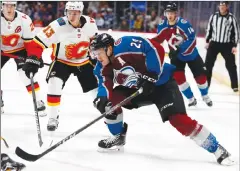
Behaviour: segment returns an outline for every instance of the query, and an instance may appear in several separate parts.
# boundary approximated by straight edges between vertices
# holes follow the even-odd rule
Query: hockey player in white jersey
[[[92,90],[96,92],[97,85],[97,81],[93,73],[94,66],[92,64],[88,56],[89,47],[91,39],[93,38],[98,31],[95,20],[89,17],[82,14],[84,7],[83,3],[75,1],[76,2],[67,2],[65,8],[65,16],[57,19],[51,23],[35,36],[35,37],[31,43],[31,53],[26,61],[26,62],[23,68],[28,76],[30,72],[37,73],[39,66],[39,61],[41,57],[43,50],[48,47],[52,47],[53,51],[51,57],[53,62],[49,68],[48,74],[46,79],[48,83],[48,90],[47,97],[49,116],[49,120],[47,126],[48,131],[55,131],[58,126],[59,110],[62,92],[63,87],[71,74],[74,74],[77,78],[81,86],[84,93]]]
[[[1,45],[1,69],[9,60],[9,54],[11,55],[20,56],[25,58],[29,55],[27,55],[29,47],[29,41],[33,39],[34,35],[34,27],[31,20],[29,16],[16,10],[17,2],[4,1],[2,2],[1,19],[1,40],[2,38]],[[27,77],[22,69],[25,61],[21,60],[15,59],[17,66],[17,70],[21,79],[25,85],[30,95],[32,91],[30,79]],[[46,116],[44,103],[41,99],[39,88],[40,88],[37,80],[34,84],[34,88],[36,93],[37,107],[39,112],[39,116]],[[3,101],[2,100],[1,113],[3,113]],[[41,59],[41,67],[43,67],[43,62]],[[2,92],[1,95],[2,97]]]

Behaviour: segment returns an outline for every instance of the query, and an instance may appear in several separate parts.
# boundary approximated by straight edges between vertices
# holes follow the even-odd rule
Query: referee
[[[238,91],[238,85],[237,68],[235,62],[235,55],[237,51],[237,44],[239,40],[239,30],[238,25],[236,19],[233,15],[233,14],[229,12],[229,5],[228,1],[221,1],[219,5],[219,11],[212,15],[211,16],[209,20],[206,35],[206,43],[207,53],[205,63],[208,73],[208,83],[210,87],[213,67],[217,57],[218,53],[222,53],[221,54],[225,60],[225,64],[229,74],[231,82],[231,87],[235,93],[236,92]]]

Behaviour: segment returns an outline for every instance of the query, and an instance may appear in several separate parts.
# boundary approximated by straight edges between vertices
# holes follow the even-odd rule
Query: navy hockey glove
[[[38,71],[38,69],[43,65],[40,63],[44,63],[40,61],[43,61],[39,59],[35,56],[29,56],[28,58],[27,56],[25,63],[22,68],[28,78],[30,78],[30,73],[33,73],[34,76]]]
[[[178,53],[179,55],[180,50],[179,46],[176,46],[176,50],[172,49],[170,50],[169,54],[169,58],[172,60],[177,59]]]
[[[148,74],[144,74],[141,79],[140,77],[137,84],[138,89],[139,88],[141,88],[142,86],[143,90],[142,94],[146,96],[150,94],[154,91],[155,87],[155,83],[156,83],[158,79],[158,75],[154,73],[146,73]]]
[[[102,114],[109,110],[110,110],[111,106],[112,108],[112,104],[113,103],[109,102],[108,98],[104,96],[105,97],[96,97],[94,101],[93,100],[94,107],[96,107]]]

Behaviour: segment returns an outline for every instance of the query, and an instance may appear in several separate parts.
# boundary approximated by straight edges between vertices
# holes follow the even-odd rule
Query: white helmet
[[[11,4],[16,6],[17,5],[17,1],[2,1],[2,4]]]
[[[82,14],[84,7],[83,2],[79,1],[70,1],[66,3],[64,14],[66,15],[67,10],[77,10],[81,12],[81,14]]]

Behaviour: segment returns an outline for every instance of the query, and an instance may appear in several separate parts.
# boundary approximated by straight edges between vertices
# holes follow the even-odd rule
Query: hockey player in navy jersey
[[[225,148],[220,145],[215,137],[207,128],[196,121],[191,119],[186,113],[185,107],[182,95],[175,80],[172,78],[172,74],[175,68],[174,66],[163,62],[165,52],[162,46],[153,40],[143,38],[134,36],[126,36],[121,38],[114,42],[114,39],[108,34],[104,33],[99,35],[91,42],[90,49],[90,55],[98,60],[94,72],[98,79],[98,94],[93,103],[102,114],[136,91],[136,89],[142,88],[144,92],[122,107],[129,109],[138,108],[144,105],[155,104],[159,111],[163,122],[169,121],[171,125],[179,131],[182,135],[190,137],[194,141],[201,147],[208,151],[216,156],[217,162],[223,165],[230,165],[234,164],[234,161],[230,159],[230,155]],[[105,150],[120,149],[125,145],[125,141],[128,125],[123,122],[123,112],[121,108],[119,108],[109,115],[106,116],[105,121],[109,130],[113,136],[109,138],[99,141],[98,146],[105,151]],[[118,83],[118,86],[114,87],[114,83]]]
[[[201,93],[203,101],[209,106],[212,106],[212,102],[208,94],[208,86],[206,74],[206,69],[204,63],[197,50],[196,45],[196,37],[193,29],[190,23],[184,19],[177,16],[177,6],[174,2],[167,5],[165,12],[166,17],[158,26],[158,35],[152,39],[161,43],[165,40],[169,41],[168,42],[170,51],[169,56],[172,64],[176,66],[176,70],[174,74],[174,77],[178,84],[180,89],[185,96],[189,101],[188,106],[196,106],[197,102],[190,87],[190,86],[186,80],[185,71],[185,67],[187,63],[192,72],[197,83],[199,89]]]

